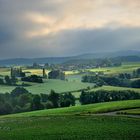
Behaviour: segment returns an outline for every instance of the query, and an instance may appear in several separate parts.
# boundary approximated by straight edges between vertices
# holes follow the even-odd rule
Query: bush
[[[18,103],[21,107],[22,107],[26,106],[24,105],[31,102],[31,96],[30,98],[29,94],[23,94],[19,96]]]
[[[70,105],[74,106],[75,104],[75,97],[69,92],[70,93],[66,93],[60,96],[60,106],[63,107],[70,106]]]
[[[68,99],[61,101],[60,104],[61,107],[69,107],[71,104],[71,100],[69,99]]]
[[[52,90],[51,91],[51,92],[48,96],[49,102],[50,100],[53,104],[54,108],[60,107],[59,106],[59,94]]]
[[[0,103],[0,114],[9,114],[13,112],[13,110],[12,106],[8,103],[2,103],[4,104]]]
[[[22,108],[20,106],[16,105],[13,110],[13,113],[18,113],[22,112]]]
[[[31,109],[34,110],[39,110],[44,109],[44,105],[42,104],[41,103],[41,99],[39,95],[34,95],[31,105]]]
[[[53,103],[51,101],[47,101],[45,105],[45,108],[48,109],[54,108]]]
[[[22,77],[21,80],[24,81],[30,82],[43,83],[43,81],[41,77],[36,75],[32,75],[27,77]]]
[[[24,89],[26,88],[20,87],[16,87],[13,91],[12,89],[11,96],[13,97],[17,97],[24,94],[29,94],[28,90]]]
[[[136,88],[140,88],[140,79],[138,80],[136,80],[131,83],[131,87]]]

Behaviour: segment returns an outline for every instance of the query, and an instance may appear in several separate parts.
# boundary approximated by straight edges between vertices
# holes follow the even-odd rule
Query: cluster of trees
[[[9,86],[13,85],[16,85],[17,79],[15,76],[13,76],[10,78],[9,76],[5,76],[3,80],[3,78],[0,78],[0,85],[11,85]]]
[[[139,99],[140,99],[140,93],[138,93],[134,91],[128,91],[130,90],[122,91],[109,91],[103,90],[99,90],[97,91],[93,91],[89,92],[91,91],[88,92],[82,91],[80,96],[80,100],[81,104],[88,104],[102,102],[115,101],[124,100]]]
[[[39,83],[43,83],[42,77],[35,75],[30,75],[32,76],[22,77],[21,79],[22,81],[33,82]]]
[[[131,82],[131,87],[136,88],[140,88],[140,79],[136,80],[135,80]]]
[[[25,72],[22,71],[22,68],[13,68],[12,66],[11,71],[11,77],[25,77]]]
[[[133,72],[132,74],[128,73],[121,73],[117,75],[111,76],[108,75],[108,76],[97,74],[99,75],[86,75],[82,77],[82,82],[96,83],[97,86],[108,85],[114,86],[129,87],[140,88],[140,81],[139,79],[137,80],[132,81],[131,78],[139,78],[140,76],[140,68],[134,71]]]
[[[10,93],[0,94],[0,114],[8,114],[13,113],[24,112],[36,110],[46,109],[62,107],[67,107],[71,105],[75,105],[75,98],[71,93],[59,94],[52,90],[48,95],[46,94],[34,95],[28,92],[25,88],[21,87],[17,87]]]
[[[60,70],[53,70],[48,73],[48,78],[51,79],[58,79],[65,80],[65,73]]]
[[[123,80],[118,77],[112,76],[106,76],[92,75],[86,75],[82,77],[82,82],[96,83],[97,86],[107,85],[116,86],[125,86],[129,84],[128,81],[129,80],[124,80],[123,78]]]
[[[138,68],[138,69],[133,71],[133,78],[139,78],[140,76],[140,68]]]
[[[67,70],[71,70],[84,69],[98,67],[108,67],[119,66],[121,65],[121,61],[115,60],[110,58],[109,60],[109,58],[99,59],[92,59],[88,58],[90,59],[74,59],[67,61],[62,64],[61,63],[61,67],[63,67],[63,69]]]

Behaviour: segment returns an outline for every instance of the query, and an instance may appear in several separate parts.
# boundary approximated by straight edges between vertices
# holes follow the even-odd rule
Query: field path
[[[118,111],[112,111],[114,112],[101,113],[93,114],[91,115],[102,116],[124,116],[129,117],[140,118],[140,115],[136,115],[124,114],[118,114],[117,115]]]

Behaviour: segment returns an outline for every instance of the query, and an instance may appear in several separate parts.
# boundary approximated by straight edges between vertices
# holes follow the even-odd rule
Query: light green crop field
[[[22,113],[18,114],[1,116],[0,119],[0,139],[3,140],[82,140],[92,140],[96,139],[103,140],[122,140],[120,139],[127,140],[131,140],[136,139],[136,140],[140,138],[140,132],[139,134],[140,126],[140,118],[131,118],[126,116],[120,116],[88,115],[82,115],[85,114],[89,114],[89,112],[95,113],[112,111],[117,110],[131,108],[135,108],[140,107],[140,100],[130,100],[128,101],[123,101],[103,103],[94,104],[82,106],[71,107],[67,108],[53,109],[47,110],[37,111],[26,113]]]
[[[10,75],[10,68],[0,68],[0,74],[1,76]]]
[[[80,82],[82,78],[83,74],[75,74],[71,75],[66,75],[66,79],[69,81],[74,82]]]
[[[103,87],[94,88],[91,90],[90,91],[104,90],[110,90],[108,91],[113,90],[117,91],[116,90],[118,91],[129,90],[131,90],[136,92],[140,92],[140,88],[133,88],[123,87],[109,86],[101,86]]]
[[[75,82],[58,80],[54,80],[48,79],[50,80],[46,80],[46,82],[42,84],[38,84],[31,86],[25,88],[32,93],[36,94],[41,93],[49,93],[52,89],[59,93],[71,91],[74,91],[87,88],[89,86],[91,87],[95,85],[90,83]]]
[[[38,94],[42,93],[47,94],[52,90],[54,90],[59,93],[71,91],[75,91],[87,88],[88,87],[93,87],[94,85],[93,83],[89,83],[75,82],[69,81],[57,80],[47,79],[49,80],[45,80],[44,83],[33,83],[29,82],[27,83],[31,85],[32,86],[25,87],[28,91],[34,94]],[[15,87],[16,86],[12,86],[0,85],[0,93],[11,92]]]
[[[123,73],[127,73],[132,72],[132,71],[137,69],[140,68],[140,63],[136,62],[138,63],[123,63],[122,66],[115,67],[111,67],[101,68],[90,69],[91,72],[104,72],[106,74],[114,74]]]

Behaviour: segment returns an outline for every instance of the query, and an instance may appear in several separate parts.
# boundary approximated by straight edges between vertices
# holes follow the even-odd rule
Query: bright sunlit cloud
[[[138,32],[140,28],[140,0],[40,0],[42,1],[34,0],[0,0],[0,50],[1,48],[0,54],[2,58],[4,55],[10,48],[12,53],[8,54],[12,57],[16,56],[14,53],[15,51],[19,52],[17,57],[32,56],[29,52],[33,49],[35,56],[46,56],[67,55],[75,49],[75,54],[83,53],[90,49],[96,51],[101,51],[97,48],[103,47],[100,45],[106,46],[106,50],[109,49],[115,50],[126,49],[138,49],[138,46],[135,44],[139,44],[140,36],[140,32]],[[110,35],[113,35],[116,44],[112,44],[109,39]],[[103,38],[107,38],[106,39],[103,44],[98,44]],[[85,35],[87,32],[91,35],[90,37]],[[84,38],[78,38],[83,34]],[[70,36],[65,36],[66,33]],[[58,53],[58,49],[61,53]],[[96,38],[98,40],[93,40]],[[111,44],[111,47],[108,45]],[[108,38],[105,37],[108,36]]]

